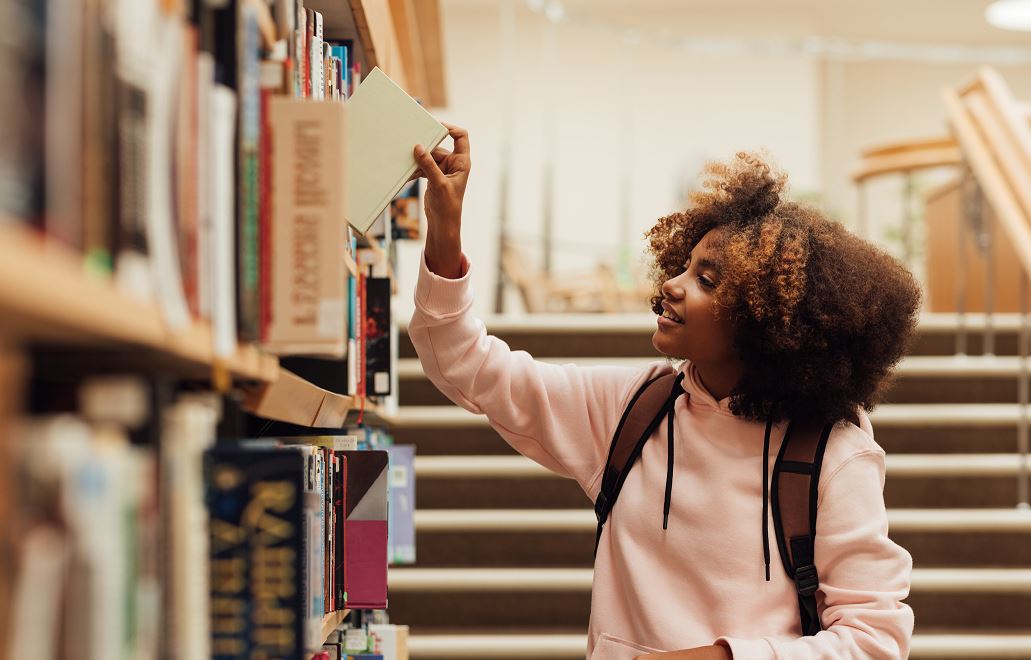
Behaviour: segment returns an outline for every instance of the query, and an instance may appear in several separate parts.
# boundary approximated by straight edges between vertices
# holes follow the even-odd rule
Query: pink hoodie
[[[765,581],[762,523],[764,423],[737,418],[728,411],[729,397],[718,401],[704,388],[692,363],[680,365],[686,395],[678,398],[675,409],[673,490],[667,530],[662,527],[667,471],[666,422],[661,424],[628,477],[603,533],[595,563],[587,657],[591,660],[631,660],[641,654],[721,643],[729,647],[737,660],[815,658],[907,658],[915,617],[903,600],[909,593],[912,557],[889,539],[884,497],[885,453],[873,439],[869,419],[863,414],[860,426],[835,427],[829,440],[820,479],[815,556],[820,579],[817,601],[824,631],[802,638],[796,590],[778,558],[774,541],[770,582]],[[454,281],[435,276],[422,264],[409,332],[427,377],[458,406],[487,416],[492,427],[518,452],[560,475],[575,479],[594,502],[612,436],[628,400],[646,378],[670,367],[663,361],[643,369],[544,364],[487,334],[483,323],[469,313],[473,297],[466,263],[464,277]],[[769,480],[786,423],[772,427]]]

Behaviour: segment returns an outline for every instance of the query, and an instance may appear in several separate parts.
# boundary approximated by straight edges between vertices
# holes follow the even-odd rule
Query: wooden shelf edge
[[[348,413],[355,407],[355,398],[326,390],[281,367],[275,380],[247,389],[243,406],[244,410],[261,417],[302,426],[320,428],[341,428],[346,421]]]
[[[343,622],[350,615],[350,610],[346,609],[328,613],[323,617],[320,636],[321,642],[323,645],[329,637]],[[308,658],[321,651],[321,649],[311,649]]]
[[[232,357],[224,359],[215,357],[211,325],[204,321],[192,320],[184,328],[170,328],[156,302],[136,299],[120,291],[110,279],[93,276],[85,271],[82,257],[65,247],[48,242],[34,230],[19,223],[0,220],[0,320],[0,336],[7,336],[16,341],[56,341],[87,345],[91,343],[123,345],[152,350],[194,367],[225,367],[233,377],[247,380],[274,381],[278,372],[278,359],[249,344],[242,344]]]

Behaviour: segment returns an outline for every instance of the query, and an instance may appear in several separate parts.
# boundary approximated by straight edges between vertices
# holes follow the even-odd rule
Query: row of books
[[[90,271],[109,277],[128,295],[156,301],[173,330],[196,318],[212,322],[217,355],[232,356],[239,341],[261,344],[275,354],[342,357],[359,349],[361,321],[356,305],[368,267],[379,268],[389,252],[383,244],[393,238],[419,235],[418,186],[410,187],[363,237],[346,225],[344,205],[348,141],[343,103],[359,85],[362,75],[352,42],[324,40],[322,16],[297,0],[269,1],[274,40],[269,44],[259,0],[168,2],[160,0],[24,0],[17,18],[25,37],[0,55],[0,76],[18,83],[3,102],[5,134],[13,137],[0,152],[0,216],[19,218],[39,228],[47,238],[81,252]],[[364,265],[358,273],[347,272],[345,254]],[[356,366],[354,394],[364,379]],[[361,244],[374,249],[358,257]]]
[[[414,447],[397,445],[382,429],[355,428],[345,436],[242,440],[217,437],[222,400],[209,392],[186,392],[171,396],[157,415],[149,409],[156,396],[150,385],[138,377],[96,377],[81,385],[79,412],[31,417],[20,423],[12,444],[17,488],[13,490],[14,588],[6,649],[10,658],[109,660],[115,658],[227,658],[250,657],[303,658],[322,647],[324,615],[339,610],[385,609],[387,605],[387,564],[414,562]],[[149,434],[157,437],[156,446],[138,441]]]
[[[409,630],[408,626],[391,624],[385,611],[364,611],[353,613],[324,643],[322,652],[314,655],[312,660],[408,660],[408,646]]]

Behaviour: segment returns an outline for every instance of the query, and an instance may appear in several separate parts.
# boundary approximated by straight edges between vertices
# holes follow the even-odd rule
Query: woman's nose
[[[684,288],[678,283],[677,278],[671,278],[663,283],[661,290],[664,297],[671,299],[678,300],[683,298],[685,294]]]

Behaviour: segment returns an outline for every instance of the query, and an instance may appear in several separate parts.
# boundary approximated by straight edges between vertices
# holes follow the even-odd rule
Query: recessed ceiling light
[[[1002,29],[1022,31],[1031,31],[1031,0],[997,0],[986,8],[985,16],[988,23],[993,26]]]

